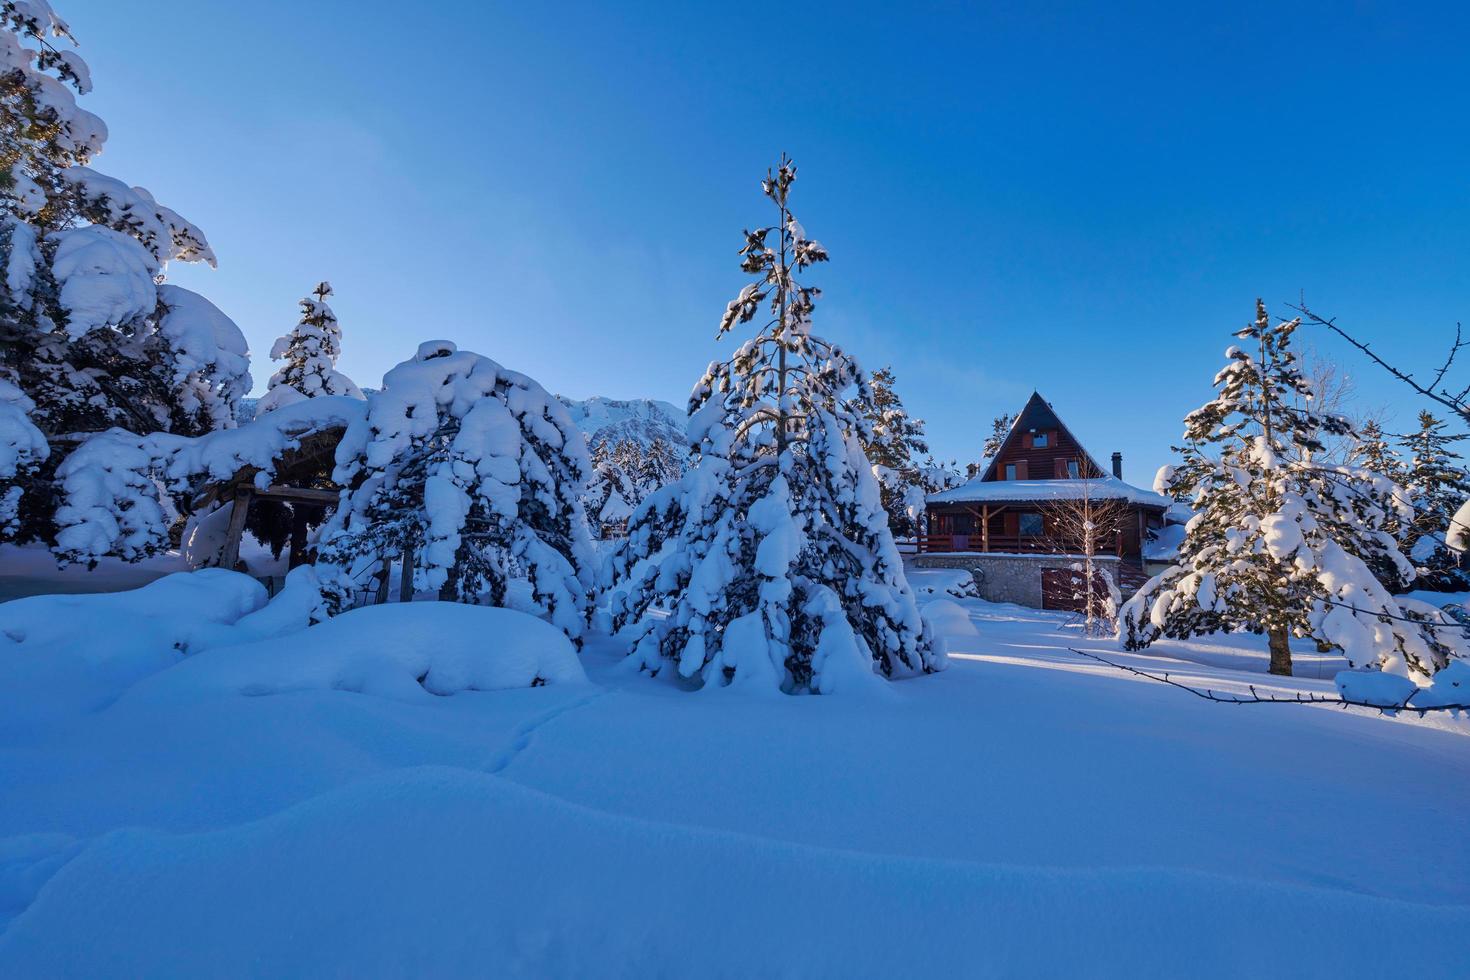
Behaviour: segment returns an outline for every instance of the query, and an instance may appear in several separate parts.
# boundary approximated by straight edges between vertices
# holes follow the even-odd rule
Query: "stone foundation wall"
[[[973,573],[980,595],[988,601],[1018,604],[1034,608],[1042,608],[1042,571],[1049,569],[1064,569],[1081,560],[1075,556],[1055,555],[1005,555],[970,553],[928,554],[914,556],[911,560],[915,568],[942,568],[967,569]],[[1094,557],[1097,570],[1116,585],[1119,581],[1119,562],[1115,557]]]

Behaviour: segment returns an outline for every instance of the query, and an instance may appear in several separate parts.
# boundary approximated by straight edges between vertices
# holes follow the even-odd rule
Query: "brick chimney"
[[[1113,452],[1111,457],[1112,467],[1112,472],[1114,477],[1120,480],[1122,479],[1122,454],[1119,452]]]

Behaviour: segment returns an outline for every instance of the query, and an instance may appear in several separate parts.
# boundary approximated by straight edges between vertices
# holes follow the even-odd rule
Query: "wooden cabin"
[[[1122,455],[1113,452],[1111,472],[1105,471],[1039,394],[1034,392],[1015,420],[1001,447],[978,477],[963,485],[929,496],[927,506],[928,533],[918,538],[918,567],[970,567],[985,598],[1047,608],[1069,608],[1059,583],[1084,547],[1081,538],[1066,534],[1069,514],[1081,500],[1104,501],[1125,512],[1106,540],[1092,543],[1105,571],[1126,597],[1145,581],[1144,554],[1152,535],[1163,526],[1170,499],[1122,481]]]

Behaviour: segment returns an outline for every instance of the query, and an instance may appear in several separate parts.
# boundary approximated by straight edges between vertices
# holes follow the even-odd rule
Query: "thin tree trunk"
[[[399,597],[399,602],[412,602],[414,595],[414,566],[415,558],[413,545],[409,543],[404,546],[402,554],[401,567],[401,575]]]
[[[1275,627],[1268,631],[1270,655],[1270,663],[1269,672],[1274,675],[1292,676],[1293,672],[1291,653],[1289,647],[1289,634],[1285,628]]]

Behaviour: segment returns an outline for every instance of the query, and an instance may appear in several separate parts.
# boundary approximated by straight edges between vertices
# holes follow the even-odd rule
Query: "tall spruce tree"
[[[301,318],[294,329],[276,340],[271,352],[272,359],[286,362],[269,380],[267,392],[257,405],[257,414],[263,414],[304,399],[324,395],[337,395],[361,398],[362,393],[354,382],[335,368],[341,353],[341,331],[336,316],[326,301],[333,291],[329,283],[323,281],[316,286],[312,294],[300,300]]]
[[[1470,437],[1465,434],[1450,434],[1445,431],[1446,423],[1427,411],[1421,411],[1418,417],[1419,429],[1403,437],[1401,443],[1409,462],[1403,472],[1402,481],[1414,507],[1414,517],[1405,530],[1404,547],[1417,569],[1416,587],[1436,591],[1459,591],[1470,587],[1470,576],[1461,565],[1461,554],[1449,546],[1451,524],[1455,514],[1470,498],[1470,475],[1463,467],[1462,456],[1451,447]]]
[[[690,435],[695,453],[692,469],[679,483],[653,494],[630,521],[629,536],[610,556],[604,571],[615,626],[634,632],[632,653],[642,668],[657,674],[667,667],[689,682],[829,693],[873,682],[875,671],[888,676],[940,669],[946,663],[918,615],[861,440],[871,438],[872,389],[856,362],[840,348],[812,334],[811,317],[820,291],[801,282],[802,273],[829,256],[804,230],[788,207],[796,166],[785,157],[761,184],[778,218],[774,225],[745,231],[741,269],[754,277],[730,303],[720,324],[719,336],[761,317],[760,325],[728,361],[713,362],[690,396]]]
[[[1424,679],[1467,650],[1462,631],[1430,606],[1396,601],[1379,577],[1391,573],[1402,581],[1413,573],[1387,526],[1397,500],[1392,483],[1362,469],[1322,466],[1312,460],[1323,434],[1350,435],[1350,425],[1339,417],[1317,413],[1289,343],[1297,320],[1272,327],[1260,300],[1254,322],[1235,335],[1244,343],[1227,350],[1228,365],[1216,375],[1217,398],[1187,416],[1182,466],[1161,471],[1159,483],[1166,493],[1189,499],[1197,514],[1187,525],[1178,563],[1153,579],[1126,604],[1120,615],[1124,645],[1141,649],[1161,636],[1181,637],[1242,629],[1267,634],[1271,673],[1291,674],[1290,637],[1309,637],[1342,649],[1349,661]]]
[[[926,496],[920,456],[929,452],[922,421],[909,416],[895,389],[896,379],[891,367],[884,367],[870,376],[871,401],[857,408],[864,414],[872,435],[863,445],[879,487],[881,501],[892,533],[900,537],[911,537],[920,531]]]
[[[247,344],[236,326],[203,297],[175,286],[158,284],[170,260],[214,262],[214,255],[200,230],[147,193],[85,166],[101,150],[108,130],[99,118],[78,106],[76,97],[91,91],[90,72],[73,49],[70,31],[45,0],[0,1],[0,267],[7,271],[0,285],[0,375],[19,387],[31,404],[26,414],[51,447],[43,460],[24,476],[14,535],[22,539],[54,537],[55,472],[71,448],[91,434],[116,426],[143,434],[161,430],[191,435],[233,425],[235,403],[249,385]]]

